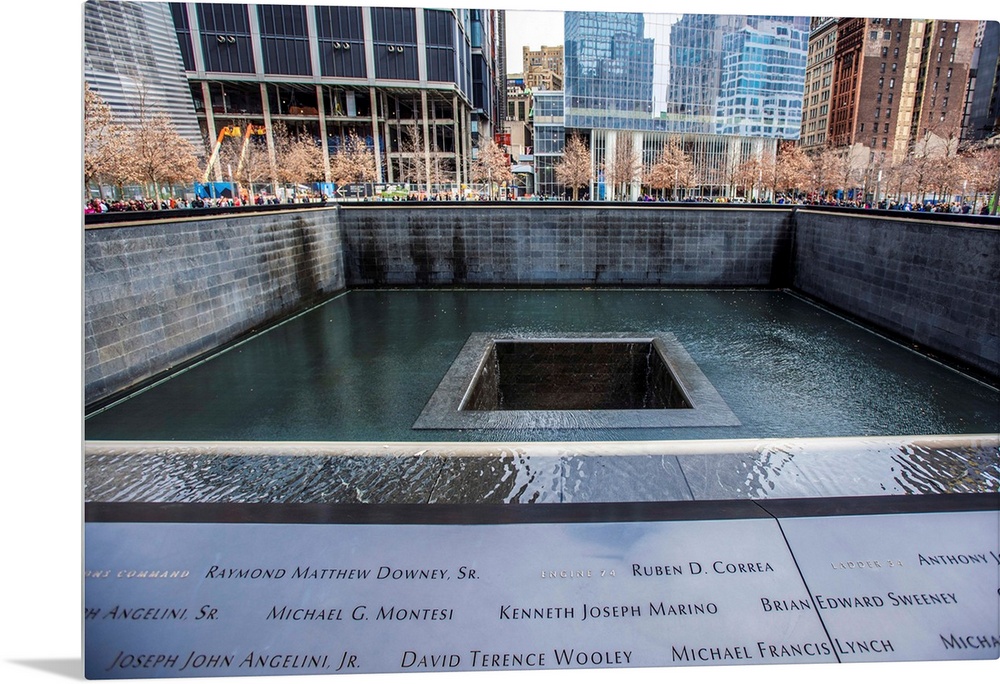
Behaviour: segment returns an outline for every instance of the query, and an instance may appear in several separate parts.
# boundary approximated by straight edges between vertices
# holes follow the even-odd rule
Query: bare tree
[[[672,198],[676,201],[678,189],[690,187],[694,181],[694,166],[692,160],[684,151],[679,141],[675,139],[669,139],[657,159],[645,173],[642,181],[647,185],[662,192],[669,188],[673,189]]]
[[[868,160],[868,150],[862,145],[856,144],[848,147],[830,148],[824,149],[817,158],[814,165],[815,177],[821,191],[827,195],[833,195],[839,189],[846,193],[856,186]]]
[[[110,106],[84,83],[84,180],[87,185],[99,178],[104,170],[105,158],[112,134],[113,118]]]
[[[339,186],[351,183],[366,182],[372,182],[376,180],[376,167],[374,153],[355,132],[351,131],[342,142],[340,148],[330,159],[331,173],[332,180]]]
[[[400,137],[399,150],[399,163],[400,179],[404,182],[423,186],[427,181],[427,166],[425,161],[424,137],[420,127],[415,123],[410,125]]]
[[[763,168],[761,160],[755,156],[752,156],[740,163],[736,168],[734,176],[735,185],[743,190],[743,195],[749,197],[753,188],[761,183],[763,176]]]
[[[910,159],[906,158],[897,162],[893,162],[885,169],[887,174],[885,180],[887,195],[893,195],[897,201],[901,201],[911,192],[911,185],[914,174]]]
[[[199,166],[194,146],[180,136],[169,117],[163,114],[154,114],[150,117],[143,116],[138,123],[130,128],[125,138],[135,169],[134,178],[146,185],[148,194],[159,199],[161,185],[165,183],[171,185],[192,181],[198,176]]]
[[[572,188],[574,202],[578,199],[579,187],[588,187],[593,177],[589,151],[580,136],[574,135],[567,142],[562,159],[555,165],[554,170],[556,180],[566,187]]]
[[[908,162],[912,170],[911,177],[914,193],[920,203],[925,199],[927,186],[935,172],[934,167],[937,162],[939,154],[930,138],[926,136],[912,144],[907,157]]]
[[[85,188],[95,182],[105,182],[118,188],[123,192],[124,185],[138,180],[132,159],[127,146],[127,128],[116,121],[109,105],[84,83],[84,174]]]
[[[980,192],[987,195],[996,190],[1000,173],[1000,148],[992,147],[974,147],[967,156],[965,167],[965,175],[962,180],[966,183],[963,189],[967,192],[971,191],[973,195],[972,207],[977,204]]]
[[[640,155],[636,149],[633,136],[625,132],[617,135],[611,168],[608,172],[608,178],[615,198],[622,197],[628,198],[628,192],[627,186],[640,177],[642,172]]]
[[[262,127],[245,120],[231,126],[236,134],[223,140],[218,153],[218,162],[224,177],[245,187],[249,193],[253,193],[256,184],[277,182],[277,173],[272,163],[271,154],[265,140]]]
[[[322,149],[313,137],[302,131],[290,132],[283,122],[271,125],[275,149],[277,178],[281,183],[300,184],[324,181],[325,177]]]
[[[779,146],[777,156],[773,168],[773,174],[770,178],[772,182],[771,186],[774,191],[789,192],[794,194],[801,189],[808,188],[814,173],[813,160],[795,143],[791,141],[784,141]]]
[[[479,141],[478,154],[471,166],[470,173],[471,179],[475,182],[486,182],[490,184],[489,194],[493,199],[493,186],[512,183],[513,179],[508,156],[495,142],[492,138],[481,136]]]
[[[943,129],[938,126],[933,126],[925,130],[924,134],[912,144],[908,155],[914,171],[915,190],[919,195],[921,202],[925,199],[928,191],[942,192],[950,183],[954,174],[952,159],[958,152],[959,135],[956,128]]]

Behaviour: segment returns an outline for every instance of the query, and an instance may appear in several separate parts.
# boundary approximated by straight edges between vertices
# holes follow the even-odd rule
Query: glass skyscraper
[[[572,128],[595,128],[750,135],[791,139],[798,138],[809,32],[809,17],[692,15],[598,12],[567,12],[565,16],[565,61],[566,125]]]
[[[199,150],[204,144],[182,65],[169,7],[164,3],[128,2],[90,0],[83,5],[84,34],[83,55],[85,81],[112,109],[118,121],[134,125],[155,114],[165,114],[170,118],[178,133]]]
[[[589,132],[596,169],[609,165],[618,137],[628,134],[646,166],[653,162],[670,138],[678,139],[695,163],[702,194],[731,193],[733,169],[751,157],[774,156],[778,140],[799,138],[809,31],[809,17],[595,12],[566,12],[565,17],[565,126],[568,131]]]

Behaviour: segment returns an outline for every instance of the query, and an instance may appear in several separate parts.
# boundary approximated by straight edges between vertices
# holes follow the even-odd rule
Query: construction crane
[[[208,183],[211,170],[217,161],[223,140],[227,137],[234,137],[239,138],[242,132],[240,126],[230,125],[232,126],[224,126],[220,131],[206,166],[203,176],[203,183]],[[236,173],[239,174],[242,168],[251,135],[266,135],[266,126],[247,123],[246,129],[241,150]]]

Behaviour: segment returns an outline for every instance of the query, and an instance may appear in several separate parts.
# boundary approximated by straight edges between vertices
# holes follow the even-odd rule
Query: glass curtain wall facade
[[[993,21],[984,22],[976,66],[975,83],[970,100],[969,115],[965,137],[970,140],[985,140],[1000,133],[1000,23]]]
[[[535,193],[545,196],[559,196],[563,187],[556,181],[554,168],[563,156],[566,133],[564,122],[564,93],[560,91],[538,91],[533,94],[533,105],[535,184]]]
[[[629,133],[645,167],[653,163],[670,138],[681,144],[695,165],[696,186],[690,192],[700,195],[733,194],[735,169],[748,160],[774,155],[779,140],[799,138],[809,31],[809,17],[593,12],[566,12],[565,17],[565,128],[589,133],[596,169],[608,169],[618,136]],[[637,178],[631,189],[634,198],[641,186]],[[600,197],[599,188],[592,188],[591,197]]]
[[[169,9],[164,3],[92,1],[83,5],[84,29],[84,80],[110,107],[118,120],[127,124],[135,124],[156,114],[168,115],[178,133],[198,149],[203,145],[202,136],[184,77],[185,59],[179,50]]]
[[[481,55],[496,56],[496,12],[481,11],[487,21],[474,22],[470,10],[391,7],[169,3],[174,32],[201,136],[213,143],[226,125],[263,127],[270,156],[275,157],[273,126],[280,123],[291,132],[311,136],[323,149],[325,181],[331,182],[329,161],[351,133],[358,135],[375,154],[379,183],[459,184],[467,181],[477,131],[491,132],[499,121],[496,103],[502,102],[494,62]],[[221,168],[212,169],[212,180],[225,180]]]

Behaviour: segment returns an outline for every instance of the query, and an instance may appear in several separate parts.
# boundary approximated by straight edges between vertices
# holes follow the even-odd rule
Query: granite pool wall
[[[351,204],[280,212],[187,217],[164,221],[147,216],[126,223],[89,226],[84,235],[85,402],[102,402],[346,289],[374,287],[678,287],[789,288],[992,377],[1000,377],[996,273],[1000,272],[1000,225],[972,218],[825,212],[789,207],[740,207],[576,204]]]
[[[342,244],[337,211],[328,209],[245,215],[228,215],[164,221],[142,221],[88,228],[84,235],[84,354],[86,403],[107,398],[297,312],[345,288]]]

